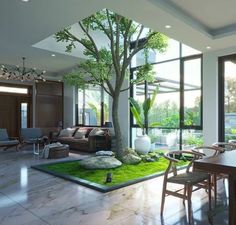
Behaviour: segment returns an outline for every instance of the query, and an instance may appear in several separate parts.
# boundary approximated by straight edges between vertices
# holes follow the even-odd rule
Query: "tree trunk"
[[[122,137],[120,126],[119,118],[118,115],[119,101],[119,97],[120,93],[113,95],[112,110],[112,117],[114,128],[116,141],[115,145],[116,147],[115,151],[116,153],[116,157],[121,160],[123,155],[123,150],[124,152]]]

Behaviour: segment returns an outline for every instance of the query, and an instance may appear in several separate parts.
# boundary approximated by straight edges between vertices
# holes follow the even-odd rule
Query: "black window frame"
[[[163,129],[178,130],[180,131],[180,135],[179,140],[180,150],[182,150],[182,131],[185,130],[192,130],[190,129],[199,130],[203,130],[203,53],[186,56],[182,56],[182,43],[179,42],[179,57],[177,58],[170,59],[157,62],[149,63],[152,65],[156,65],[168,62],[179,60],[180,64],[180,68],[179,66],[180,72],[180,90],[179,88],[180,94],[179,98],[180,96],[179,123],[179,127],[156,127],[153,129]],[[201,93],[200,102],[200,125],[185,125],[184,122],[184,62],[189,60],[198,59],[198,57],[201,61],[201,85],[200,89]],[[130,110],[130,146],[131,148],[132,140],[132,129],[135,128],[139,128],[138,124],[134,124],[134,119],[132,114]],[[135,70],[136,70],[141,66],[136,66],[138,67],[130,67],[130,79],[133,79]],[[144,87],[145,95],[144,93],[145,99],[149,96],[147,95],[148,85],[146,81],[144,82],[145,88]],[[133,97],[133,87],[131,87],[130,92],[130,97]],[[131,45],[132,49],[133,45]]]
[[[101,86],[97,86],[100,87],[101,98],[100,107],[101,105],[100,121],[101,121],[100,125],[86,125],[85,122],[85,101],[86,101],[85,97],[85,93],[87,89],[79,89],[83,91],[83,102],[82,107],[83,105],[82,119],[82,123],[80,123],[79,118],[78,97],[79,93],[80,92],[76,91],[77,98],[77,103],[75,105],[75,120],[76,126],[96,127],[103,127],[106,121],[105,122],[104,101],[105,95],[105,91]]]

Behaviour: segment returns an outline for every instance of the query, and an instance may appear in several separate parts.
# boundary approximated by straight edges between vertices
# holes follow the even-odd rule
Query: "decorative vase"
[[[137,137],[134,141],[134,143],[135,149],[138,154],[144,154],[144,155],[148,153],[150,150],[151,144],[151,140],[149,136],[145,135],[140,135],[142,136],[137,136]]]

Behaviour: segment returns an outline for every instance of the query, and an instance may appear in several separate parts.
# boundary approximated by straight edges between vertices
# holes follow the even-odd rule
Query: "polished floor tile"
[[[163,218],[160,217],[160,207],[163,176],[123,188],[107,193],[102,193],[62,179],[30,168],[33,165],[57,161],[77,159],[88,156],[85,154],[76,154],[70,153],[70,158],[53,160],[43,159],[33,155],[31,149],[17,152],[14,150],[2,151],[0,148],[0,225],[43,225],[47,224],[54,225],[154,225],[187,225],[186,210],[181,199],[167,196]],[[212,221],[208,220],[208,205],[207,194],[203,191],[197,191],[192,195],[194,224],[204,224],[222,225],[227,224],[227,210],[223,210],[219,207],[213,214]],[[219,200],[218,205],[227,205],[227,200],[223,182],[219,180]]]

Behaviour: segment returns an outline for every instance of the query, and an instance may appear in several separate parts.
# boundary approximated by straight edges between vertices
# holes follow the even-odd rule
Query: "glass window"
[[[28,126],[27,120],[28,116],[27,118],[28,103],[21,103],[21,128],[27,128]]]
[[[109,121],[109,95],[103,91],[102,90],[100,86],[89,86],[87,89],[83,90],[78,90],[78,123],[83,125],[94,126],[102,126],[104,123],[104,121]],[[103,107],[102,106],[103,103]]]
[[[165,53],[149,51],[149,63],[152,63],[155,76],[155,81],[152,83],[145,83],[133,86],[133,97],[139,101],[140,103],[144,101],[146,97],[150,97],[155,89],[158,88],[158,93],[153,106],[149,113],[148,124],[154,123],[159,124],[154,128],[149,129],[148,134],[155,142],[155,147],[152,143],[152,148],[160,148],[183,149],[191,144],[198,143],[202,143],[202,135],[200,130],[188,130],[191,129],[200,129],[202,125],[202,107],[201,99],[202,93],[201,81],[202,61],[201,56],[190,56],[202,53],[197,50],[186,45],[180,43],[172,39],[169,39],[168,47]],[[134,58],[130,66],[134,67],[142,65],[145,63],[143,52],[139,52]],[[135,137],[141,133],[141,128],[132,127],[131,133],[132,137],[132,145]],[[182,58],[187,56],[187,58]]]
[[[182,135],[182,141],[183,149],[187,149],[187,150],[192,147],[198,146],[202,146],[203,144],[203,134],[201,130],[196,130],[191,129],[187,130],[183,130]]]
[[[164,53],[156,52],[155,59],[156,62],[159,62],[168,60],[178,58],[180,57],[180,43],[177,41],[173,39],[169,39],[168,42],[168,46],[165,52]]]
[[[184,125],[189,126],[200,126],[201,124],[201,60],[202,59],[199,58],[195,59],[184,61]]]
[[[84,124],[84,120],[83,117],[84,119],[83,112],[84,114],[83,108],[84,110],[84,91],[82,90],[78,90],[78,123],[80,124]]]
[[[148,57],[148,62],[151,63],[161,62],[167,60],[178,58],[180,57],[180,43],[172,39],[169,39],[168,42],[168,46],[165,52],[161,53],[157,51],[149,50]],[[136,67],[145,64],[144,50],[141,50],[132,58],[131,67]]]
[[[148,85],[148,90],[149,92],[158,87],[158,93],[153,107],[150,111],[149,116],[149,123],[158,122],[161,127],[173,127],[171,128],[179,127],[179,118],[180,96],[180,75],[179,60],[158,64],[154,66],[156,74],[156,83]]]
[[[28,88],[24,88],[12,87],[4,86],[0,86],[0,92],[13,93],[24,94],[28,94]]]
[[[224,76],[225,82],[224,80],[225,85],[224,90],[225,88],[224,97],[224,101],[225,121],[225,141],[236,139],[236,71],[236,65],[235,60],[228,60],[224,62]]]
[[[100,87],[90,87],[86,90],[85,91],[85,125],[101,125],[101,91]]]
[[[193,55],[198,54],[202,53],[201,52],[187,45],[183,44],[182,45],[182,57]]]

